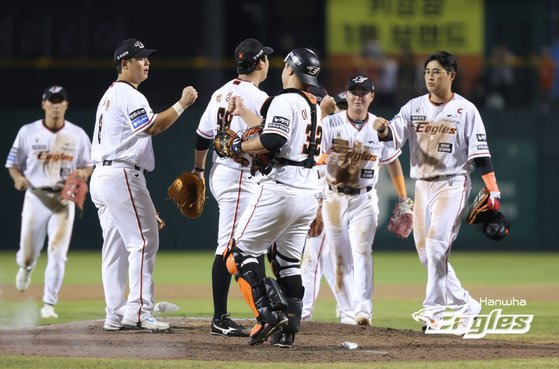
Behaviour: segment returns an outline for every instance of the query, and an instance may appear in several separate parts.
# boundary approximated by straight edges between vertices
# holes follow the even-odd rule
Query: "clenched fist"
[[[194,103],[198,96],[198,93],[195,88],[191,86],[188,86],[183,89],[182,94],[182,95],[179,101],[183,108],[185,109],[187,108]]]
[[[229,99],[228,106],[228,111],[231,115],[238,116],[242,115],[243,111],[245,107],[242,98],[239,96],[233,96]]]
[[[374,122],[373,124],[373,128],[378,132],[379,138],[385,138],[388,133],[388,121],[382,117],[378,117]]]

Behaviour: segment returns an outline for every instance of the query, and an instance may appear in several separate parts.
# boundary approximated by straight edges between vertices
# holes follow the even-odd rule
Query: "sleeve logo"
[[[289,126],[290,120],[284,117],[278,116],[274,116],[271,122],[267,124],[267,128],[277,129],[287,133],[290,131]]]
[[[486,141],[486,135],[484,134],[476,134],[477,140],[477,141],[484,142]]]
[[[136,129],[149,121],[146,111],[144,108],[140,108],[130,113],[129,115],[133,128]]]

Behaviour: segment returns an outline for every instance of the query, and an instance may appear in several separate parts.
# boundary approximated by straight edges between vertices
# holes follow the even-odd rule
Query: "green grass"
[[[457,253],[452,254],[450,259],[464,286],[470,289],[481,288],[508,289],[516,294],[510,297],[523,298],[522,292],[533,287],[544,287],[559,292],[559,253]],[[374,325],[400,329],[418,329],[418,324],[411,319],[411,313],[420,309],[427,271],[419,264],[415,252],[377,252],[375,256],[375,286],[391,286],[418,289],[414,297],[401,296],[397,299],[374,298]],[[155,276],[157,298],[158,286],[171,285],[181,289],[207,287],[207,297],[185,299],[166,296],[158,298],[178,304],[182,309],[173,316],[208,317],[212,314],[211,287],[211,267],[214,257],[211,252],[159,252],[157,258]],[[121,368],[182,368],[193,367],[202,368],[249,367],[242,363],[205,362],[185,361],[150,361],[56,358],[35,358],[15,356],[0,356],[0,368],[22,368],[26,367],[57,368],[98,368],[102,367]],[[501,335],[487,336],[492,339],[550,343],[559,343],[559,297],[555,294],[539,300],[528,300],[528,307],[503,307],[504,313],[535,314],[530,331],[523,335]],[[299,365],[303,368],[328,367],[345,368],[424,368],[518,368],[559,367],[556,359],[527,359],[517,360],[431,362],[427,363],[417,362],[343,364]],[[63,287],[71,285],[98,288],[101,284],[100,252],[70,252]],[[97,300],[60,301],[56,308],[60,317],[56,323],[104,318],[104,302],[101,298]],[[5,289],[13,288],[14,278],[17,271],[14,252],[0,252],[0,288]],[[334,298],[328,293],[317,302],[313,318],[319,321],[336,321]],[[8,301],[0,296],[0,319],[23,308],[33,306],[37,311],[41,304],[40,298],[26,301]],[[239,298],[230,298],[229,311],[236,317],[252,317],[244,301]],[[46,259],[46,255],[42,255],[33,274],[32,285],[42,285]],[[250,368],[292,368],[292,364],[250,364]],[[485,306],[483,312],[491,311],[493,307]],[[53,323],[39,320],[39,324]],[[323,289],[328,290],[328,286],[323,282]],[[237,288],[233,281],[232,290]]]

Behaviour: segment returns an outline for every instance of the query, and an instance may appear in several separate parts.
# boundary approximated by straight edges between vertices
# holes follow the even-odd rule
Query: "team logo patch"
[[[476,134],[477,140],[481,142],[485,142],[486,140],[486,135],[484,134]]]
[[[488,145],[484,144],[486,145],[477,145],[477,150],[488,150]]]
[[[374,177],[374,170],[370,169],[362,169],[361,172],[361,178],[366,178],[370,179]]]
[[[40,145],[32,145],[32,149],[35,150],[46,150],[47,148],[47,146],[42,144],[38,144]]]
[[[149,121],[146,111],[144,108],[140,108],[130,113],[129,115],[133,128],[136,129]]]
[[[453,144],[451,143],[444,143],[442,142],[438,144],[438,152],[441,152],[452,153],[453,149]]]
[[[426,116],[424,115],[412,115],[411,118],[412,121],[424,121],[426,120]]]
[[[289,133],[290,130],[289,127],[290,120],[284,117],[278,116],[274,116],[271,122],[267,124],[267,127],[280,130],[284,132]]]

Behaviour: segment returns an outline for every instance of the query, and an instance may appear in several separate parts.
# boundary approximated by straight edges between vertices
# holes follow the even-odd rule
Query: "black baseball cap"
[[[354,87],[360,87],[369,92],[374,92],[374,88],[373,84],[371,80],[368,76],[360,74],[358,74],[351,77],[348,82],[346,88],[348,90],[352,89]]]
[[[237,72],[245,74],[253,71],[255,67],[258,60],[264,55],[268,55],[274,52],[271,47],[266,47],[262,45],[259,41],[253,38],[248,38],[240,43],[235,49],[234,53],[235,59],[237,63]]]
[[[67,93],[64,87],[55,84],[48,87],[44,90],[42,97],[42,101],[47,101],[47,100],[54,103],[58,103],[67,100]]]
[[[345,90],[344,91],[338,92],[334,97],[335,102],[337,105],[340,104],[347,104],[347,94]]]
[[[123,41],[116,47],[114,54],[114,60],[117,65],[121,60],[126,60],[132,58],[143,58],[148,57],[158,50],[152,49],[146,49],[141,41],[135,38],[131,38]]]

